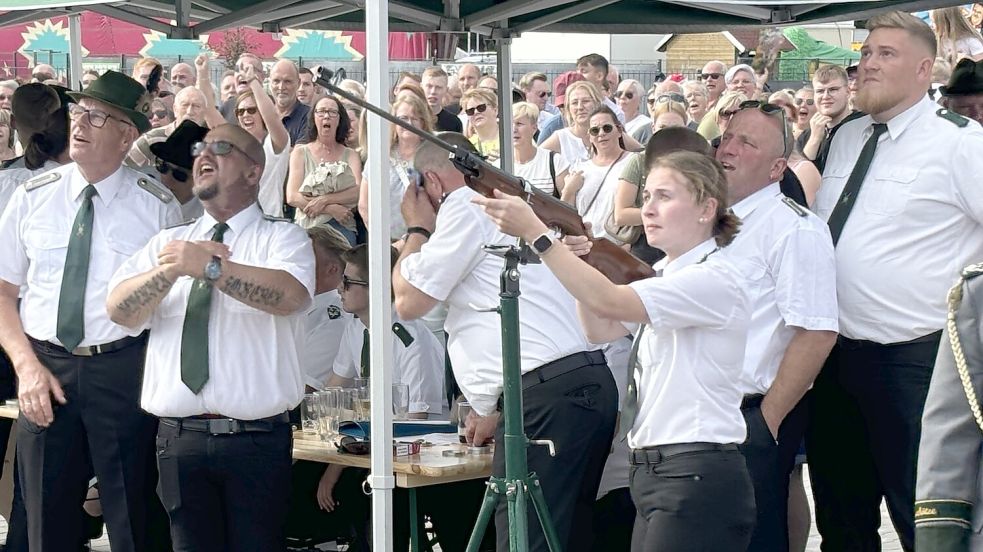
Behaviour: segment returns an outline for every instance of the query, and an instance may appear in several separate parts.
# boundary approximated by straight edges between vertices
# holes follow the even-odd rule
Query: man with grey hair
[[[12,109],[12,101],[14,93],[18,87],[17,81],[13,80],[7,80],[3,81],[0,81],[0,110],[10,113]]]
[[[270,87],[278,113],[290,136],[290,141],[292,145],[305,138],[308,132],[309,118],[311,108],[298,100],[298,91],[300,84],[300,76],[297,67],[291,60],[281,59],[270,70]]]
[[[196,80],[195,68],[189,64],[181,62],[176,64],[171,68],[170,75],[170,82],[175,93],[186,87],[194,85]]]

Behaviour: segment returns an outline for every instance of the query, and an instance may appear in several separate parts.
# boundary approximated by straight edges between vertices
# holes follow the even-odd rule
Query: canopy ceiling
[[[961,4],[960,0],[799,1],[760,0],[756,2],[676,0],[465,0],[397,0],[389,2],[390,30],[412,32],[474,32],[494,37],[511,36],[530,31],[626,34],[709,32],[741,27],[783,25],[863,19],[885,10],[917,11]],[[162,32],[173,38],[194,38],[201,34],[232,27],[247,26],[275,33],[287,28],[346,30],[364,30],[365,0],[128,0],[124,2],[101,0],[7,0],[4,7],[10,11],[0,16],[0,27],[87,9]],[[164,21],[177,21],[174,26]]]

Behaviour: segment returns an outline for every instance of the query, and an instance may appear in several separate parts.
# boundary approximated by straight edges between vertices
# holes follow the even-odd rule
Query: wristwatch
[[[539,255],[541,256],[547,252],[554,244],[553,238],[548,234],[544,233],[538,237],[530,244],[532,249]]]
[[[208,283],[213,283],[219,279],[222,275],[221,258],[217,256],[213,256],[211,260],[206,265],[203,272],[204,278]]]

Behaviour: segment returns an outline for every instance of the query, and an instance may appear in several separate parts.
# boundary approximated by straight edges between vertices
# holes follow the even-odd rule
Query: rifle
[[[374,114],[415,134],[421,138],[446,150],[452,163],[464,176],[469,187],[487,197],[494,197],[494,189],[507,194],[521,197],[528,202],[537,216],[549,227],[564,235],[581,236],[590,236],[582,218],[574,207],[536,188],[521,178],[511,175],[493,166],[476,154],[460,148],[394,117],[389,113],[337,87],[335,81],[343,77],[342,70],[337,74],[325,68],[318,68],[316,82],[338,96],[358,105]],[[652,276],[654,272],[650,266],[609,240],[593,239],[591,251],[582,258],[616,284],[625,284]]]

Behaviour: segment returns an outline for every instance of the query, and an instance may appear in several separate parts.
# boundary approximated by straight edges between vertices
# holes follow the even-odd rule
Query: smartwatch
[[[417,226],[408,227],[406,232],[407,236],[414,233],[419,234],[423,236],[428,240],[432,237],[432,232],[422,227]]]
[[[219,279],[222,273],[221,264],[221,258],[217,256],[213,256],[211,260],[206,265],[203,272],[204,278],[208,283],[213,283]]]
[[[554,244],[553,238],[548,234],[544,233],[538,237],[530,244],[532,249],[536,252],[536,254],[541,256],[547,252]]]

